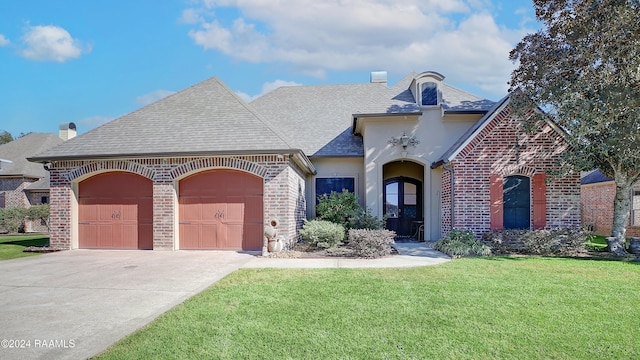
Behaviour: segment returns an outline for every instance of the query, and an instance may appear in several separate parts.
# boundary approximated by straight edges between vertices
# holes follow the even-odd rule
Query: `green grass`
[[[461,259],[439,266],[408,269],[241,270],[230,275],[215,285],[161,316],[147,327],[122,340],[99,357],[106,359],[139,358],[286,359],[560,359],[640,358],[640,329],[640,263],[554,258],[511,258],[497,257]]]
[[[40,253],[30,252],[23,252],[25,247],[34,246],[46,246],[49,242],[49,237],[46,235],[39,234],[37,235],[0,235],[0,260],[4,260],[37,255]]]

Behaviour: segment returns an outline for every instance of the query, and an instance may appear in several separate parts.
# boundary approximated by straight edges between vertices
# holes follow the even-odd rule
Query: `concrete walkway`
[[[238,268],[399,268],[432,265],[450,261],[449,257],[432,249],[426,243],[400,243],[395,245],[400,255],[379,259],[292,259],[266,258],[230,251],[177,251],[73,250],[0,262],[0,359],[83,359],[96,355],[115,342],[149,323],[163,313],[213,284]]]
[[[393,268],[416,267],[440,264],[451,260],[450,257],[432,248],[430,243],[420,242],[409,242],[405,243],[397,243],[392,246],[398,251],[399,255],[376,259],[327,258],[300,258],[296,259],[278,258],[269,258],[257,257],[242,266],[244,268]]]

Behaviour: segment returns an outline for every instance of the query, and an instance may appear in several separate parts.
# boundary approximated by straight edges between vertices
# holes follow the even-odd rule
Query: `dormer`
[[[442,101],[442,97],[441,86],[444,76],[436,72],[431,71],[427,71],[417,75],[412,81],[410,89],[417,104],[422,108],[439,107]]]

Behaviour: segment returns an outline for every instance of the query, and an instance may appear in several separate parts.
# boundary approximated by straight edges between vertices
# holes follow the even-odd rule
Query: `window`
[[[632,194],[631,218],[631,225],[634,226],[640,226],[640,189],[635,189]]]
[[[438,99],[437,84],[432,82],[422,83],[421,95],[422,97],[422,106],[434,106],[438,105]]]
[[[350,192],[355,193],[355,179],[352,177],[335,177],[333,178],[316,178],[316,202],[318,202],[318,197],[324,194],[330,195],[333,191],[337,192],[341,192],[345,189]]]
[[[49,200],[48,196],[42,196],[41,199],[41,204],[46,204],[50,201]]]
[[[505,229],[530,229],[530,179],[525,176],[515,175],[504,178],[503,191],[503,225]]]

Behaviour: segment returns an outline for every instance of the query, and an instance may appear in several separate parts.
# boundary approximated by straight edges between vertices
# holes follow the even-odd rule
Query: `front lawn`
[[[640,358],[640,264],[629,262],[550,258],[494,257],[458,259],[443,265],[409,269],[335,269],[289,270],[263,269],[238,271],[160,317],[147,327],[122,340],[99,357],[106,359],[138,358],[331,359],[557,359]]]
[[[48,235],[38,234],[36,235],[0,235],[0,260],[4,260],[29,256],[37,255],[40,253],[30,252],[23,252],[25,247],[34,246],[47,246],[49,239]]]

